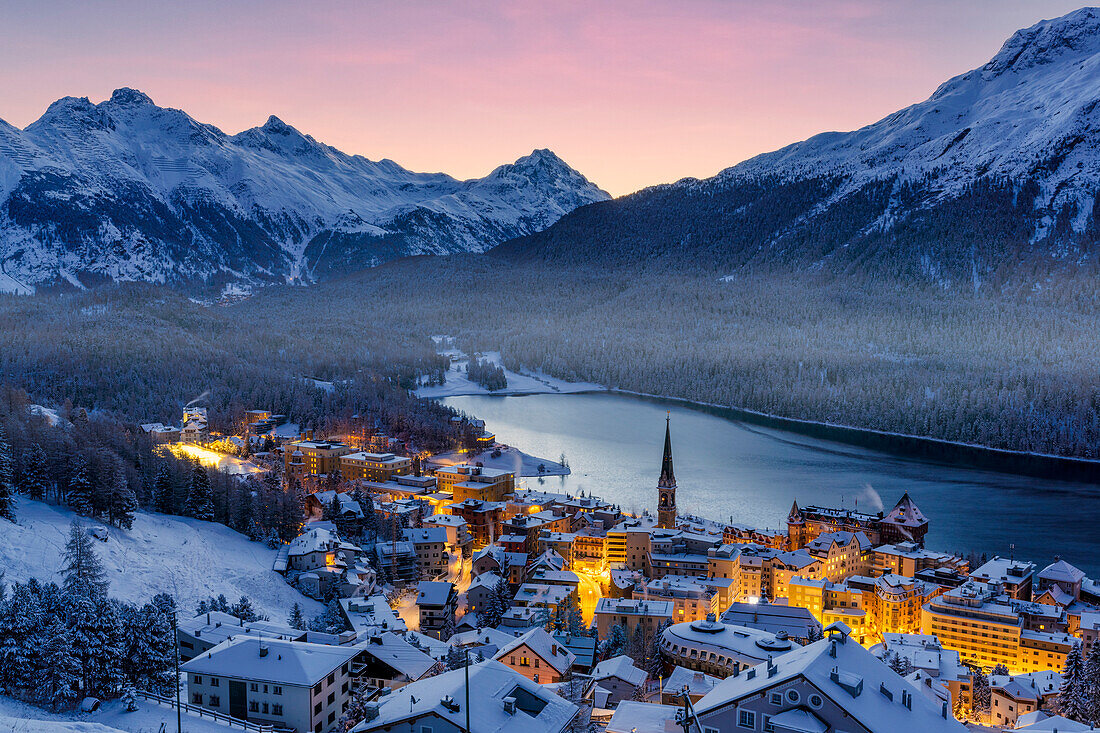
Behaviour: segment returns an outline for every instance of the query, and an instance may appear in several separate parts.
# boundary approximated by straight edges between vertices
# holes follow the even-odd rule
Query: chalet
[[[542,628],[534,628],[500,649],[494,658],[525,677],[539,684],[550,684],[559,682],[568,676],[576,656]]]

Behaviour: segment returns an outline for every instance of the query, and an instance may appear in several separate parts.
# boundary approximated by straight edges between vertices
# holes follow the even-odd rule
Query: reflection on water
[[[1062,482],[930,464],[737,422],[678,404],[605,393],[503,397],[473,396],[444,398],[444,403],[483,419],[499,440],[529,453],[555,459],[564,452],[574,474],[568,477],[544,479],[545,490],[593,493],[634,512],[655,509],[665,413],[671,410],[674,454],[680,511],[766,528],[783,528],[791,502],[847,507],[872,512],[891,507],[906,489],[931,521],[927,546],[944,551],[1015,555],[1045,566],[1058,554],[1095,577],[1100,576],[1100,486]],[[531,488],[540,486],[536,479],[526,479]]]

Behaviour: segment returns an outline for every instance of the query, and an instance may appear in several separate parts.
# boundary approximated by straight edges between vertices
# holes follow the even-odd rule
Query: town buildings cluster
[[[407,456],[386,438],[286,436],[273,447],[284,481],[311,485],[303,534],[281,548],[274,568],[304,594],[330,604],[336,627],[299,629],[274,624],[242,624],[223,614],[207,614],[181,626],[179,641],[190,704],[300,733],[354,726],[355,732],[519,729],[552,733],[597,725],[615,733],[722,733],[738,731],[961,731],[961,720],[979,721],[997,731],[1041,725],[1057,713],[1068,658],[1096,658],[1100,631],[1100,585],[1063,559],[1042,567],[1020,559],[995,557],[975,568],[964,558],[924,547],[930,521],[907,493],[883,513],[793,504],[784,534],[678,514],[670,428],[667,423],[655,515],[630,516],[602,499],[525,489],[513,473],[470,461],[441,463],[428,456]],[[257,435],[273,435],[280,417],[257,411],[248,418]]]

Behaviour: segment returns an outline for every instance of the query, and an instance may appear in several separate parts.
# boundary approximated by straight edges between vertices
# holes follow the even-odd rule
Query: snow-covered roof
[[[223,612],[213,611],[178,622],[178,631],[216,644],[238,635],[251,635],[264,638],[294,639],[302,636],[304,632],[285,625],[267,621],[244,622],[239,618]]]
[[[1046,731],[1062,733],[1077,733],[1098,730],[1086,724],[1071,720],[1059,715],[1052,715],[1043,711],[1036,711],[1020,716],[1017,720],[1017,727],[1013,730],[1028,731]]]
[[[315,527],[306,531],[290,542],[288,554],[292,556],[304,555],[316,552],[325,552],[334,551],[338,549],[356,552],[361,551],[359,547],[342,540],[331,530],[321,527]]]
[[[404,632],[407,627],[403,619],[392,610],[386,597],[382,595],[375,595],[368,598],[343,598],[338,601],[344,610],[353,630],[360,634],[376,633],[386,631]]]
[[[400,634],[386,632],[372,635],[366,639],[358,642],[355,646],[404,675],[411,680],[419,679],[435,666],[437,660],[407,642]]]
[[[680,707],[675,705],[666,705],[627,700],[620,702],[606,728],[607,733],[678,733],[683,730],[676,722],[676,715]]]
[[[494,571],[490,571],[481,574],[473,578],[467,591],[480,587],[485,587],[491,589],[496,587],[503,579],[499,574]]]
[[[635,687],[640,687],[647,678],[647,673],[643,670],[636,667],[632,658],[624,654],[602,661],[593,668],[592,678],[597,681],[611,677],[615,677]]]
[[[498,649],[509,644],[514,640],[513,636],[493,628],[482,628],[455,634],[448,640],[450,644],[461,647],[474,646],[494,646]]]
[[[1062,582],[1074,584],[1079,583],[1084,580],[1085,576],[1084,572],[1064,560],[1060,559],[1044,568],[1039,574],[1039,579],[1055,582]]]
[[[848,638],[850,631],[842,624],[833,624],[826,631],[832,638],[823,639],[723,680],[696,704],[695,709],[705,726],[707,714],[797,678],[804,678],[866,729],[876,731],[895,730],[928,733],[961,733],[966,729],[949,715],[945,718],[942,708],[923,695],[918,694],[909,683],[856,642]]]
[[[786,638],[753,628],[726,624],[708,619],[677,623],[670,626],[663,632],[661,642],[663,648],[679,647],[733,659],[742,665],[757,663],[771,657],[784,654],[798,648],[798,644]]]
[[[908,527],[914,527],[927,524],[927,519],[913,501],[906,491],[902,497],[891,511],[881,521],[893,524]]]
[[[431,715],[438,716],[457,728],[466,730],[466,674],[468,668],[470,689],[477,690],[478,694],[469,696],[471,733],[559,733],[571,723],[579,711],[576,706],[498,662],[491,660],[415,682],[379,699],[377,703],[377,717],[361,723],[352,729],[355,733],[390,728],[399,723]],[[505,706],[505,700],[511,698],[515,703],[511,713]]]
[[[224,642],[182,665],[180,669],[191,674],[202,674],[309,687],[315,684],[341,665],[353,659],[360,651],[354,647],[339,646],[238,636]]]
[[[442,606],[446,605],[452,596],[454,588],[451,583],[444,581],[421,581],[418,585],[417,605]]]
[[[445,544],[447,540],[447,530],[443,527],[430,527],[414,528],[404,530],[404,539],[413,542],[414,544],[433,543]]]
[[[525,645],[534,653],[560,673],[566,672],[576,660],[576,656],[541,627],[536,627],[501,647],[494,658],[500,660],[521,646]]]
[[[602,597],[597,600],[595,613],[602,613],[626,615],[672,617],[673,611],[673,602],[669,601],[637,600]]]
[[[682,689],[687,688],[689,693],[693,695],[704,695],[722,680],[699,671],[690,670],[680,666],[675,666],[672,671],[664,680],[664,690],[679,693]]]
[[[779,605],[763,602],[754,604],[737,602],[730,605],[720,618],[724,623],[757,629],[772,634],[784,632],[790,637],[805,639],[809,638],[810,630],[821,625],[809,610],[798,606]]]

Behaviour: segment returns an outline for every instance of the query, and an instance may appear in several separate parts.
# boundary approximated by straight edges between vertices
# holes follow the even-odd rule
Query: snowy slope
[[[111,596],[133,603],[146,603],[158,592],[171,592],[182,609],[192,610],[200,599],[224,593],[231,602],[246,594],[260,613],[268,615],[274,621],[285,622],[293,603],[299,602],[307,616],[321,612],[321,605],[302,596],[271,569],[277,553],[222,525],[181,517],[139,512],[130,531],[111,528],[108,542],[95,542],[95,548],[108,573]],[[16,509],[18,524],[5,526],[0,535],[0,566],[5,568],[7,581],[24,581],[32,577],[60,582],[59,571],[73,513],[60,507],[19,497]]]
[[[175,731],[177,718],[175,708],[165,705],[159,705],[139,699],[137,709],[129,713],[120,699],[104,703],[95,713],[70,712],[55,713],[0,695],[0,733],[121,733],[160,733],[162,723],[167,731]],[[229,728],[212,720],[186,714],[182,717],[183,733],[225,733]]]
[[[549,151],[540,149],[479,179],[460,181],[441,173],[414,173],[389,160],[374,161],[336,151],[272,116],[264,125],[230,136],[175,109],[160,108],[138,90],[120,89],[99,105],[84,98],[65,97],[50,105],[42,117],[22,131],[0,120],[0,271],[25,284],[100,277],[162,281],[217,276],[280,280],[297,276],[308,280],[376,264],[402,255],[481,251],[510,237],[539,231],[575,207],[609,197]]]
[[[829,132],[746,161],[705,180],[689,179],[574,211],[544,231],[508,242],[495,251],[502,256],[603,265],[654,261],[721,272],[778,267],[931,282],[944,287],[1046,287],[1056,276],[1089,276],[1100,271],[1100,226],[1095,211],[1100,193],[1100,9],[1086,8],[1015,33],[986,65],[946,81],[928,99],[852,132]]]

